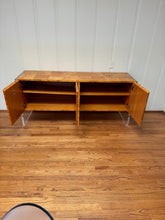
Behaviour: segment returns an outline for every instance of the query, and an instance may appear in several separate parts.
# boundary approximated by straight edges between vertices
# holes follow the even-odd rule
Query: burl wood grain
[[[61,220],[65,219],[70,220],[104,220],[129,220],[145,220],[154,219],[165,220],[165,117],[164,113],[153,113],[149,112],[145,113],[143,127],[139,127],[131,120],[129,128],[125,126],[118,113],[95,113],[81,114],[81,122],[78,128],[74,125],[75,113],[57,113],[50,112],[46,113],[33,113],[25,128],[23,129],[19,120],[14,126],[10,128],[7,112],[0,112],[0,119],[0,218],[11,208],[19,203],[28,202],[36,203],[47,209],[55,219]]]
[[[76,81],[83,82],[123,82],[127,83],[134,82],[134,80],[126,73],[117,73],[89,72],[72,72],[54,71],[24,71],[18,78],[19,80],[28,81],[51,81],[76,82]]]

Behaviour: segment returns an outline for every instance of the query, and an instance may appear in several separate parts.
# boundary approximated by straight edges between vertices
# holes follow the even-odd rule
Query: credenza
[[[92,112],[111,111],[128,112],[138,125],[142,124],[143,117],[149,93],[149,91],[144,88],[135,81],[128,73],[88,72],[40,71],[25,71],[17,77],[13,83],[8,86],[3,90],[7,108],[11,125],[14,124],[24,111],[71,111],[75,112],[75,117],[76,125],[79,125],[80,113],[83,111],[88,112],[88,111]]]

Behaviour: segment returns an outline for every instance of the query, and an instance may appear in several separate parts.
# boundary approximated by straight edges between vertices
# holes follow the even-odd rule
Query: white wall
[[[35,70],[53,70],[84,71],[101,71],[105,72],[114,71],[129,72],[137,81],[151,92],[147,108],[151,110],[165,110],[165,17],[165,0],[0,0],[0,109],[6,109],[2,93],[2,89],[14,80],[16,76],[26,69]]]

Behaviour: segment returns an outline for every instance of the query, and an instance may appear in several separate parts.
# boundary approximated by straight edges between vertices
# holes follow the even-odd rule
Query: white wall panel
[[[111,62],[113,44],[115,28],[117,11],[118,1],[114,0],[98,0],[97,9],[96,28],[95,47],[94,56],[93,71],[100,72],[98,71],[103,71],[107,72],[111,70],[112,63]]]
[[[136,80],[150,91],[149,102],[147,108],[153,110],[165,109],[164,97],[165,93],[164,89],[165,69],[165,1],[163,0],[0,0],[0,87],[1,91],[0,96],[0,109],[6,108],[1,90],[8,84],[13,81],[15,77],[25,69],[44,70],[91,71],[101,71],[105,72],[110,71],[128,71]]]
[[[120,0],[119,2],[117,20],[116,25],[116,30],[114,42],[113,48],[114,46],[112,57],[112,63],[114,66],[113,71],[128,71],[128,65],[129,57],[131,46],[133,35],[134,27],[136,19],[136,15],[137,7],[138,0]]]
[[[19,66],[21,62],[21,57],[19,52],[18,37],[16,29],[16,22],[14,10],[14,6],[13,1],[7,0],[1,0],[0,3],[0,37],[1,41],[0,42],[0,46],[1,62],[2,62],[6,72],[5,79],[9,82],[13,76],[13,71],[14,73],[15,67],[19,72],[20,70]]]
[[[40,69],[39,60],[39,54],[40,56],[37,46],[37,40],[36,25],[34,6],[35,0],[15,0],[15,6],[16,8],[18,28],[20,37],[20,41],[22,52],[23,59],[24,65],[24,69]]]
[[[63,70],[74,71],[75,69],[75,0],[69,0],[71,1],[65,0],[56,0],[57,22],[56,21],[57,27],[57,44],[58,64],[58,70]]]
[[[144,76],[147,63],[148,56],[152,42],[152,36],[155,30],[155,27],[157,15],[159,7],[159,1],[151,0],[143,0],[145,1],[141,1],[139,13],[137,16],[138,17],[137,26],[135,33],[133,45],[132,49],[132,53],[130,59],[130,66],[128,71],[134,76],[139,83],[143,83],[143,76]]]
[[[20,50],[17,31],[16,21],[16,17],[14,9],[14,2],[9,0],[1,0],[0,3],[0,109],[2,109],[6,108],[2,90],[5,87],[10,83],[11,83],[18,73],[22,72],[23,68],[22,63]]]
[[[161,110],[165,111],[165,61],[164,59],[164,64],[163,64],[159,79],[159,80],[156,87],[155,91],[153,95],[153,99],[151,109],[154,110]]]
[[[42,0],[37,0],[34,2],[35,18],[35,22],[36,28],[37,34],[36,32],[37,38],[37,45],[39,60],[40,67],[41,69],[50,70],[57,70],[57,59],[56,55],[57,47],[56,39],[55,14],[55,4],[54,0],[46,0],[48,1]]]
[[[143,85],[144,84],[150,91],[150,96],[148,104],[148,108],[151,109],[152,109],[153,101],[153,97],[156,89],[159,84],[158,84],[162,69],[165,57],[165,12],[165,1],[163,0],[162,0],[160,5],[160,9],[158,13],[158,18],[156,28],[156,30],[154,34],[154,38],[153,42],[151,46],[151,52],[149,55],[149,59]],[[164,98],[162,101],[163,104],[164,100]]]
[[[94,48],[95,42],[96,21],[97,1],[95,0],[77,0],[76,3],[76,17],[75,15],[76,28],[75,32],[76,38],[76,58],[75,62],[76,64],[76,68],[74,68],[78,71],[92,71],[93,69]]]

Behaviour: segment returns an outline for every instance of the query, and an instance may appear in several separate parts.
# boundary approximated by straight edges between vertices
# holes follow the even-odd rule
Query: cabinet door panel
[[[11,125],[13,125],[24,111],[26,101],[25,100],[24,94],[22,93],[22,89],[20,85],[21,85],[19,81],[17,80],[5,88],[3,91],[5,99],[8,112]]]
[[[137,123],[139,125],[143,124],[142,123],[143,117],[147,102],[149,93],[149,91],[144,88],[137,83],[135,83],[137,82],[133,83],[133,89],[131,91],[129,101],[129,108],[128,112]]]

